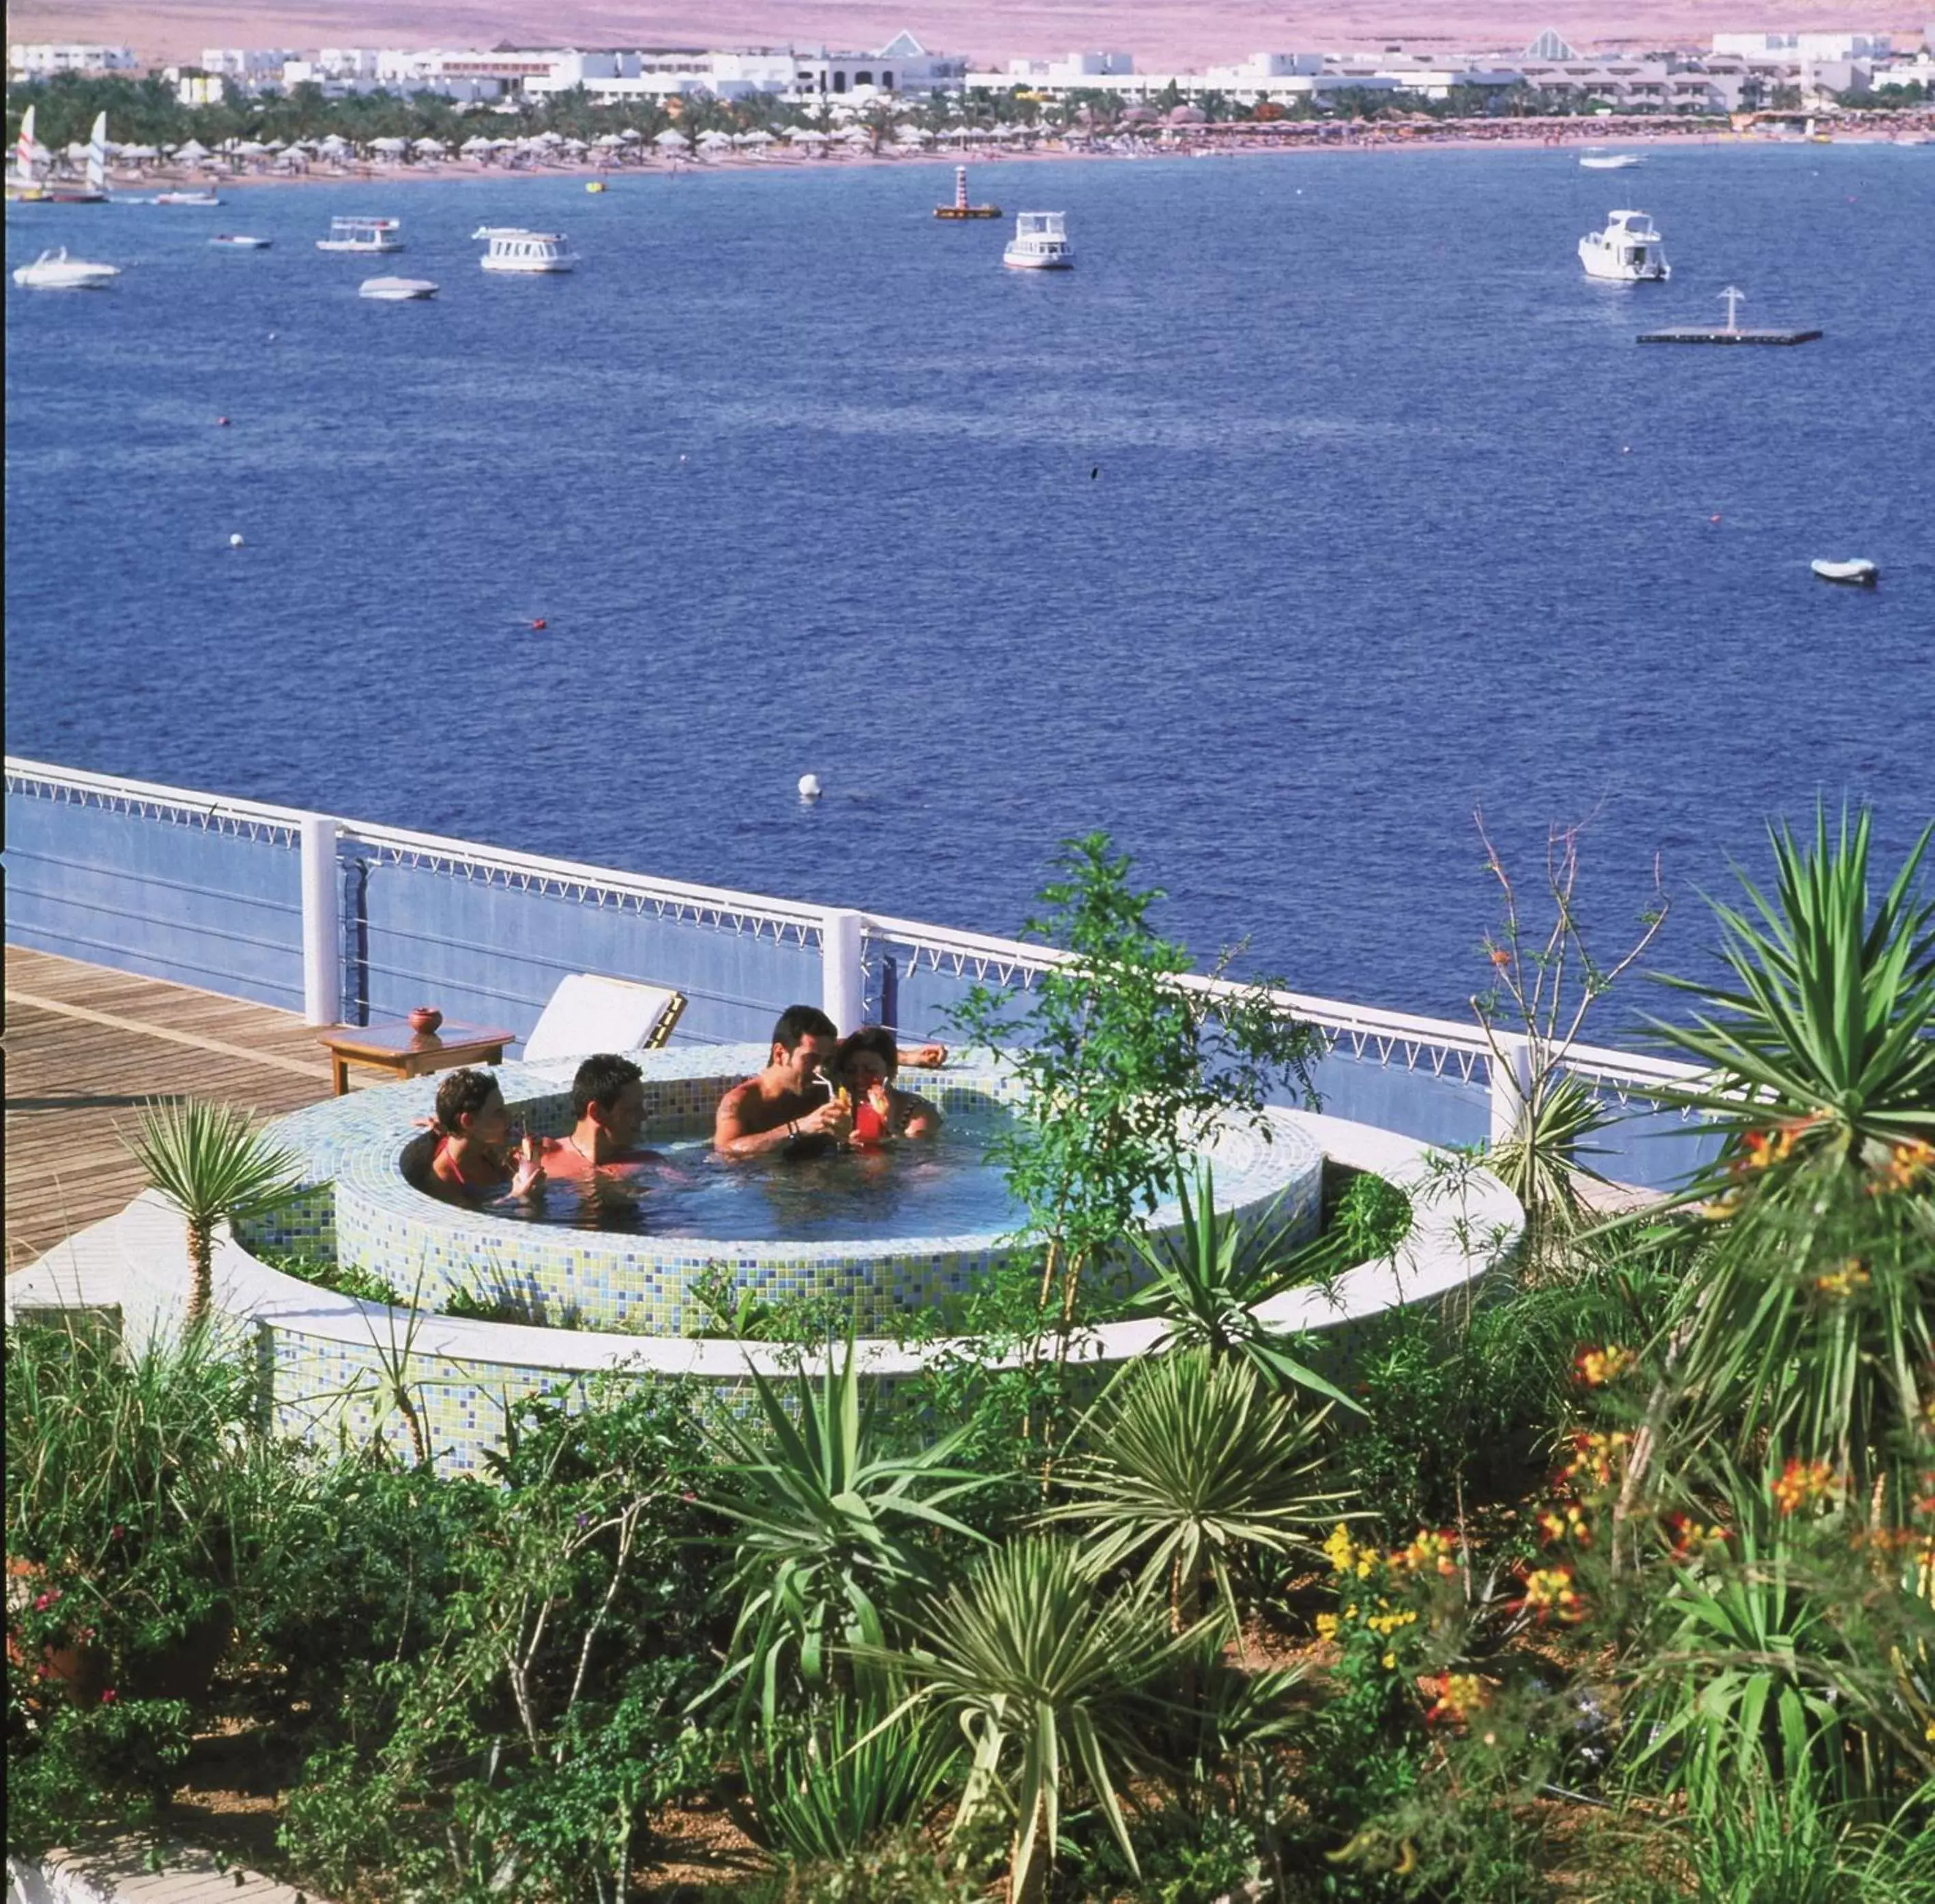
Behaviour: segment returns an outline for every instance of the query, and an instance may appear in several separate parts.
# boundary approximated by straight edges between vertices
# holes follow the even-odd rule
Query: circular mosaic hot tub
[[[962,1233],[760,1238],[654,1233],[649,1195],[635,1226],[617,1231],[539,1224],[440,1203],[413,1187],[405,1168],[439,1082],[434,1077],[370,1089],[312,1106],[279,1122],[272,1134],[300,1158],[311,1191],[294,1211],[250,1240],[312,1249],[385,1279],[407,1300],[440,1309],[457,1291],[553,1323],[657,1335],[688,1335],[710,1320],[696,1287],[726,1280],[762,1301],[828,1296],[853,1308],[862,1332],[889,1331],[893,1319],[966,1292],[1012,1245],[1013,1224],[998,1222]],[[1322,1158],[1316,1145],[1287,1118],[1272,1115],[1260,1128],[1234,1125],[1207,1142],[1219,1206],[1257,1216],[1269,1208],[1297,1234],[1314,1231],[1318,1216]],[[764,1046],[683,1049],[643,1055],[648,1145],[703,1146],[720,1097],[765,1062]],[[966,1061],[937,1073],[903,1072],[901,1085],[937,1103],[949,1119],[941,1151],[977,1151],[989,1120],[1010,1109],[1016,1092],[1013,1077],[994,1061]],[[571,1124],[568,1079],[508,1064],[497,1072],[513,1115],[541,1134],[563,1136]],[[931,1168],[932,1155],[904,1147],[909,1168]],[[799,1166],[792,1194],[810,1193],[810,1164]],[[1173,1205],[1155,1213],[1159,1230],[1179,1218]]]

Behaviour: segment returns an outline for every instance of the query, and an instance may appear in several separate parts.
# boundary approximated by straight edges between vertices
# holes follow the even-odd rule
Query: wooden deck
[[[190,1095],[245,1106],[264,1115],[285,1112],[329,1095],[331,1079],[326,1055],[297,1015],[8,945],[5,949],[5,1250],[9,1274],[77,1229],[115,1213],[143,1187],[143,1177],[119,1134],[132,1130],[141,1104],[152,1098]]]

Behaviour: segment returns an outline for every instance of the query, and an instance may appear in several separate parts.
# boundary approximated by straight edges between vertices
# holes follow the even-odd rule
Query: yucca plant
[[[1572,1238],[1590,1215],[1578,1190],[1580,1179],[1604,1184],[1610,1181],[1583,1160],[1595,1151],[1587,1139],[1613,1121],[1610,1115],[1577,1076],[1550,1070],[1534,1080],[1531,1096],[1520,1100],[1510,1133],[1490,1147],[1484,1162],[1520,1201],[1538,1241],[1563,1242]]]
[[[888,1608],[926,1577],[920,1537],[931,1531],[979,1543],[986,1538],[943,1510],[943,1505],[991,1484],[991,1477],[949,1465],[968,1431],[961,1429],[924,1447],[897,1452],[875,1424],[877,1387],[862,1402],[857,1349],[850,1335],[840,1357],[830,1354],[817,1383],[802,1370],[794,1374],[790,1395],[754,1370],[751,1377],[763,1435],[730,1415],[722,1416],[708,1432],[732,1486],[704,1504],[739,1527],[732,1580],[741,1598],[726,1679],[744,1676],[738,1709],[742,1718],[757,1685],[765,1723],[775,1722],[782,1673],[790,1657],[809,1691],[826,1689],[838,1649],[886,1643]]]
[[[292,1154],[270,1142],[246,1111],[231,1106],[187,1099],[153,1102],[143,1108],[135,1136],[125,1141],[152,1184],[185,1218],[192,1278],[189,1314],[195,1320],[207,1316],[212,1303],[212,1257],[215,1229],[223,1221],[234,1224],[264,1214],[286,1200],[300,1187],[300,1164]]]
[[[1231,1564],[1252,1549],[1287,1554],[1301,1546],[1315,1552],[1343,1496],[1307,1485],[1322,1464],[1317,1447],[1327,1411],[1300,1417],[1287,1399],[1266,1390],[1251,1365],[1193,1350],[1129,1364],[1088,1414],[1079,1432],[1079,1451],[1064,1462],[1055,1478],[1064,1498],[1043,1511],[1041,1521],[1087,1528],[1085,1562],[1097,1576],[1123,1564],[1137,1566],[1140,1587],[1167,1590],[1172,1631],[1179,1634],[1196,1622],[1206,1574],[1222,1610],[1240,1628]]]
[[[1872,814],[1864,805],[1831,837],[1825,808],[1818,810],[1812,847],[1782,825],[1769,828],[1777,874],[1772,901],[1740,874],[1752,913],[1713,901],[1733,983],[1714,986],[1674,977],[1662,979],[1698,1002],[1689,1024],[1651,1021],[1661,1040],[1712,1073],[1697,1087],[1659,1092],[1665,1101],[1698,1111],[1726,1139],[1716,1173],[1722,1187],[1737,1187],[1743,1166],[1822,1157],[1838,1166],[1885,1170],[1900,1148],[1935,1139],[1935,899],[1921,895],[1918,879],[1935,824],[1924,829],[1878,905],[1869,890]],[[1689,1198],[1712,1194],[1711,1176],[1689,1187]]]
[[[971,1765],[952,1828],[958,1833],[996,1809],[1004,1811],[1012,1827],[1008,1893],[1013,1904],[1041,1895],[1058,1839],[1064,1782],[1085,1785],[1133,1872],[1140,1873],[1121,1806],[1121,1792],[1130,1776],[1152,1767],[1146,1720],[1150,1685],[1196,1638],[1172,1638],[1160,1604],[1137,1592],[1099,1592],[1086,1563],[1069,1543],[1030,1535],[978,1558],[956,1587],[925,1603],[914,1645],[887,1661],[916,1686],[901,1710],[929,1703],[957,1719],[972,1750]]]
[[[1154,1237],[1139,1228],[1131,1232],[1131,1242],[1152,1280],[1131,1301],[1131,1309],[1158,1317],[1166,1326],[1165,1346],[1202,1348],[1212,1359],[1238,1357],[1254,1366],[1271,1384],[1301,1386],[1359,1414],[1360,1405],[1290,1351],[1287,1338],[1257,1318],[1257,1307],[1293,1287],[1335,1275],[1348,1266],[1345,1235],[1324,1236],[1300,1248],[1287,1237],[1286,1226],[1267,1216],[1259,1224],[1215,1208],[1213,1167],[1203,1159],[1177,1187],[1181,1221],[1173,1232]]]
[[[844,1859],[887,1831],[924,1821],[959,1766],[961,1743],[930,1709],[891,1712],[877,1698],[856,1699],[838,1694],[812,1704],[804,1715],[741,1732],[740,1760],[750,1809],[744,1823],[755,1841],[796,1862]]]

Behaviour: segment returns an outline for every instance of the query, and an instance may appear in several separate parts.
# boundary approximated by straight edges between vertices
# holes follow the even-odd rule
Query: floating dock
[[[1641,343],[1668,343],[1728,345],[1792,345],[1819,339],[1825,333],[1818,328],[1789,330],[1740,327],[1737,324],[1737,306],[1745,300],[1745,294],[1731,285],[1719,295],[1728,303],[1728,317],[1725,327],[1673,328],[1641,334],[1637,341]]]
[[[1787,330],[1722,328],[1677,328],[1641,334],[1637,341],[1641,343],[1670,343],[1734,345],[1794,345],[1821,338],[1825,333],[1819,329]]]

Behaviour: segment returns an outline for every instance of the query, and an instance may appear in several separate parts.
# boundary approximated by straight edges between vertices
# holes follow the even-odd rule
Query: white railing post
[[[859,1027],[864,1017],[864,991],[862,952],[863,916],[857,910],[829,907],[823,913],[823,1008],[844,1035]]]
[[[327,816],[306,814],[300,823],[303,963],[305,1022],[312,1025],[334,1024],[341,1018],[342,955],[337,847],[340,822]]]
[[[1494,1148],[1509,1139],[1518,1124],[1521,1109],[1529,1097],[1532,1085],[1532,1056],[1529,1041],[1523,1036],[1499,1034],[1501,1051],[1490,1058],[1490,1140]]]

